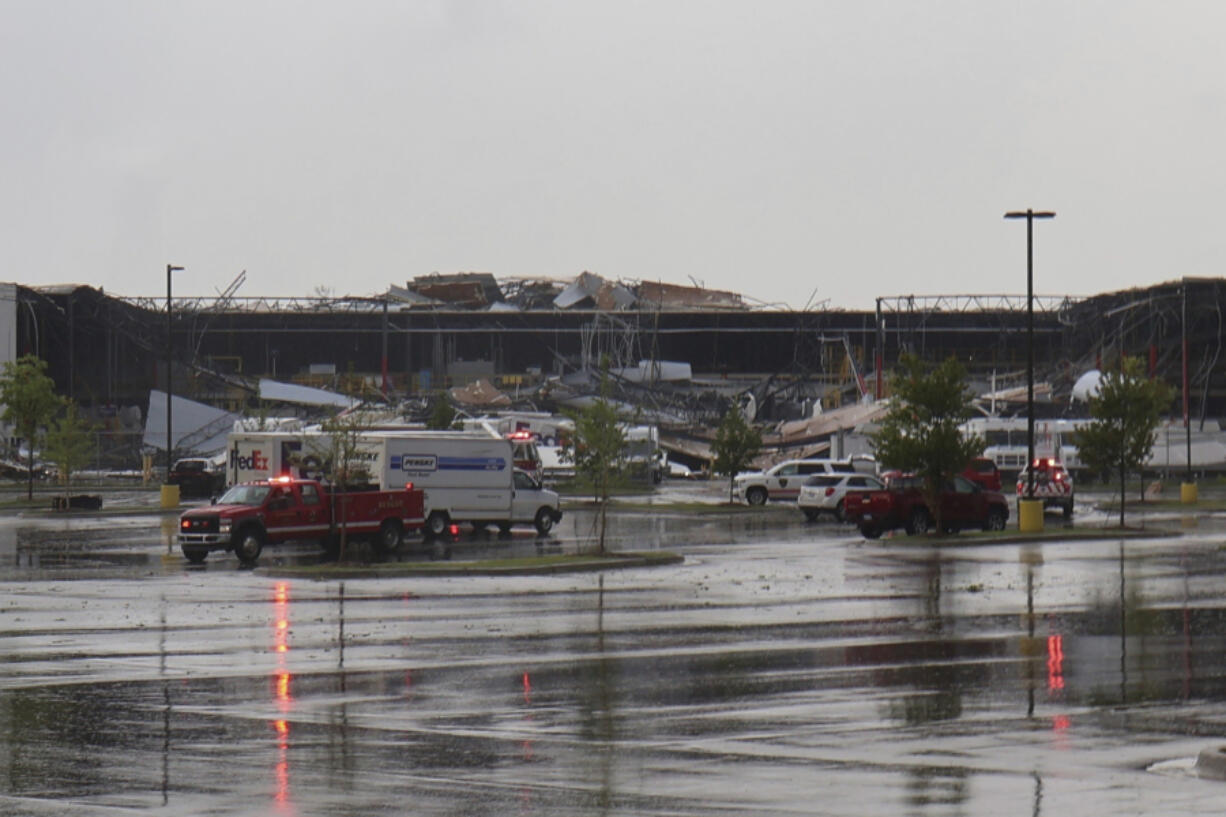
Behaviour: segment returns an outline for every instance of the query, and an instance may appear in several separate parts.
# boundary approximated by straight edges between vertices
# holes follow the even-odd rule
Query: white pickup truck
[[[769,501],[796,501],[803,483],[810,476],[818,474],[855,473],[875,473],[876,465],[873,460],[855,458],[847,460],[817,459],[790,460],[782,462],[763,472],[750,472],[739,474],[733,479],[733,494],[737,501],[753,505],[762,505]]]

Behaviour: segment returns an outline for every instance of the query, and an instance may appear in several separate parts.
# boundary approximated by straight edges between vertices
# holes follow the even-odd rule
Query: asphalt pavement
[[[484,576],[307,581],[262,576],[217,553],[200,568],[188,566],[173,548],[174,516],[7,516],[0,525],[0,813],[16,815],[345,815],[349,814],[710,815],[1218,814],[1226,807],[1226,783],[1197,771],[1196,757],[1204,748],[1226,745],[1225,521],[1214,514],[1168,510],[1143,517],[1152,537],[986,544],[972,537],[934,541],[898,536],[867,542],[849,527],[804,521],[800,513],[649,508],[636,501],[611,513],[608,536],[613,549],[680,552],[683,564],[557,576]],[[452,559],[487,553],[568,552],[592,546],[596,523],[589,509],[574,506],[550,537],[461,535]],[[303,564],[321,558],[314,546],[268,549],[260,563]],[[668,487],[687,502],[725,499],[709,484]],[[1101,527],[1110,520],[1085,506],[1074,524]]]

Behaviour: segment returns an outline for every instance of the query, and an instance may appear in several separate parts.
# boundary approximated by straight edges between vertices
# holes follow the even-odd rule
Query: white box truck
[[[494,524],[505,534],[513,525],[532,524],[542,536],[562,517],[558,493],[542,487],[538,480],[513,465],[513,446],[510,440],[481,433],[416,431],[412,432],[383,432],[376,434],[381,440],[376,471],[385,487],[411,482],[425,491],[426,535],[440,536],[454,523],[470,523],[476,527]]]
[[[328,435],[317,431],[297,431],[293,432],[237,432],[229,434],[226,474],[226,485],[285,476],[296,479],[326,479],[331,440]],[[374,466],[379,456],[374,441],[358,453],[373,477],[379,476]]]

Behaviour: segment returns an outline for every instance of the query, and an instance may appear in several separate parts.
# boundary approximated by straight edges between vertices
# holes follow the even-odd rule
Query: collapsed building
[[[1036,296],[1031,319],[1024,296],[986,295],[880,297],[871,311],[758,307],[735,293],[658,282],[611,281],[586,271],[572,280],[518,279],[500,281],[488,272],[422,276],[370,296],[247,297],[236,294],[238,280],[219,297],[174,299],[116,296],[88,286],[29,287],[11,283],[0,288],[0,326],[8,325],[8,359],[30,352],[45,360],[59,392],[74,399],[119,436],[148,414],[151,392],[163,391],[235,413],[255,411],[277,397],[260,383],[286,383],[338,393],[369,402],[403,402],[464,388],[473,401],[540,411],[574,404],[602,390],[639,416],[674,432],[677,440],[708,434],[733,402],[749,407],[756,420],[773,424],[781,441],[827,436],[840,430],[817,418],[888,393],[887,373],[908,353],[934,361],[954,356],[965,364],[977,391],[1000,396],[992,410],[1017,412],[1031,349],[1045,413],[1063,411],[1075,380],[1088,369],[1108,366],[1121,355],[1143,355],[1156,375],[1181,384],[1183,338],[1188,340],[1193,416],[1216,417],[1226,408],[1226,379],[1218,371],[1222,328],[1219,279],[1188,279],[1094,297]]]

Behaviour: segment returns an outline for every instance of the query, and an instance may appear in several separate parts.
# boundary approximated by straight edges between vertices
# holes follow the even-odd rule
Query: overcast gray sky
[[[768,303],[871,309],[878,295],[1025,292],[1025,226],[1001,218],[1006,210],[1033,207],[1059,213],[1035,229],[1035,292],[1082,295],[1225,271],[1226,3],[1040,0],[616,0],[424,0],[339,2],[243,0],[0,0],[0,224],[0,278],[32,285],[82,281],[125,296],[164,293],[166,263],[184,265],[175,292],[213,294],[246,269],[245,295],[372,294],[430,272],[477,271],[568,279],[586,269],[611,278],[696,282]]]

